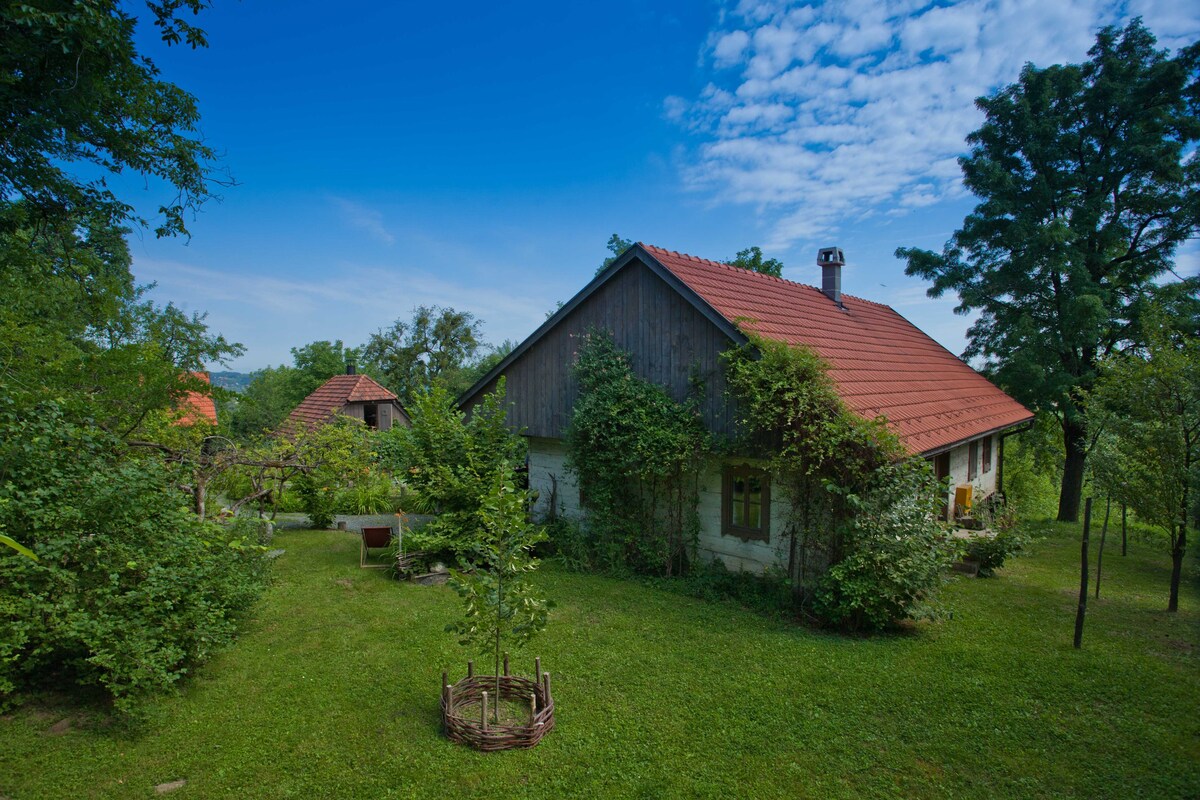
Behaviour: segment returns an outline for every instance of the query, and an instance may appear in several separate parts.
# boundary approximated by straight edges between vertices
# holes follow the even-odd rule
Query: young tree
[[[1172,560],[1172,570],[1168,610],[1177,612],[1179,588],[1192,503],[1200,489],[1200,341],[1192,337],[1173,337],[1163,328],[1150,331],[1145,353],[1128,353],[1106,360],[1089,400],[1088,422],[1092,429],[1104,431],[1094,458],[1106,464],[1107,472],[1120,472],[1123,491],[1120,497],[1146,522],[1166,531]]]
[[[729,261],[730,265],[776,277],[782,277],[783,263],[773,258],[764,260],[762,250],[757,246],[752,246],[738,252],[734,259]]]
[[[1155,38],[1136,19],[1123,30],[1103,29],[1084,64],[1024,68],[1017,83],[977,102],[987,121],[967,138],[972,152],[960,160],[966,185],[981,201],[940,253],[900,247],[896,255],[907,260],[906,273],[932,280],[931,297],[952,289],[960,296],[959,313],[980,312],[968,333],[967,357],[983,357],[993,377],[1021,402],[1057,415],[1066,452],[1057,518],[1073,522],[1078,516],[1088,443],[1085,425],[1086,396],[1101,360],[1142,340],[1140,319],[1149,297],[1165,292],[1183,306],[1195,304],[1195,286],[1160,289],[1156,282],[1172,269],[1175,248],[1200,230],[1200,160],[1189,157],[1200,135],[1199,43],[1173,57],[1155,48]]]
[[[4,74],[0,99],[0,199],[24,198],[39,222],[77,217],[84,212],[99,215],[110,228],[131,222],[144,226],[150,223],[109,188],[102,175],[128,172],[164,181],[174,193],[159,205],[157,235],[187,234],[184,216],[213,195],[213,185],[229,184],[211,170],[217,154],[197,129],[199,117],[194,96],[161,79],[154,63],[138,51],[134,41],[138,22],[127,5],[116,0],[77,0],[71,3],[5,3],[0,6],[0,74]],[[204,0],[171,0],[145,3],[149,16],[168,44],[184,43],[193,48],[207,46],[204,32],[184,19],[184,13],[198,14],[208,3]],[[89,177],[67,171],[78,165]]]

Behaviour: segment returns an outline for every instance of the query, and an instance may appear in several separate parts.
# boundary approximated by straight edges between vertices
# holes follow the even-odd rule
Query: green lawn
[[[199,672],[180,695],[162,700],[139,735],[99,724],[94,716],[42,703],[0,719],[0,798],[149,797],[157,784],[183,778],[189,782],[171,798],[472,797],[1196,797],[1200,795],[1200,602],[1193,559],[1178,615],[1165,614],[1169,559],[1149,545],[1134,543],[1127,558],[1108,550],[1102,600],[1091,602],[1082,652],[1071,649],[1077,586],[1078,528],[1045,528],[1053,532],[993,580],[955,579],[946,591],[953,618],[899,635],[857,640],[777,623],[727,604],[712,604],[628,582],[543,569],[539,579],[558,604],[546,633],[514,662],[530,671],[534,653],[553,674],[558,726],[536,750],[483,755],[449,743],[440,735],[437,705],[441,669],[464,670],[467,655],[442,628],[458,614],[458,599],[450,590],[395,583],[379,571],[358,570],[358,539],[345,533],[296,531],[279,535],[278,576],[238,644]]]

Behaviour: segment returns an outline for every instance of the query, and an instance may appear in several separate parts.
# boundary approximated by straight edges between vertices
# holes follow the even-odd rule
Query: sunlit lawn
[[[358,569],[358,540],[347,533],[296,531],[279,535],[278,576],[240,642],[197,674],[180,695],[161,700],[139,732],[104,725],[102,715],[43,701],[0,719],[0,796],[12,798],[148,797],[156,784],[186,778],[177,798],[462,797],[1200,797],[1200,601],[1193,558],[1177,616],[1165,613],[1169,559],[1149,544],[1134,543],[1127,558],[1108,550],[1101,600],[1091,602],[1082,652],[1071,649],[1077,586],[1078,528],[1044,528],[1054,532],[991,580],[955,578],[945,594],[954,617],[904,633],[863,640],[826,634],[639,584],[544,568],[539,579],[558,604],[547,632],[514,662],[528,672],[537,653],[554,676],[558,726],[535,750],[481,755],[450,743],[440,735],[437,702],[441,670],[463,671],[468,656],[442,628],[458,614],[458,598],[447,588],[395,583],[382,572]]]

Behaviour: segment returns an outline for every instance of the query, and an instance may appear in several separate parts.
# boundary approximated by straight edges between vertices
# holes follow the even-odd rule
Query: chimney
[[[356,364],[352,361],[346,361],[346,375],[356,375]]]
[[[822,278],[821,291],[841,308],[841,270],[845,263],[843,251],[837,247],[828,247],[819,249],[817,263],[822,269]]]

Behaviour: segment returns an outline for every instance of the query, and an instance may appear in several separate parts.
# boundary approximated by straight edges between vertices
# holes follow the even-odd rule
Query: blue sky
[[[198,97],[204,134],[238,182],[190,223],[192,241],[131,237],[137,279],[156,282],[155,298],[208,314],[209,326],[248,348],[231,366],[242,371],[290,361],[289,348],[323,338],[355,345],[420,304],[450,305],[481,317],[488,341],[521,340],[592,277],[611,233],[719,260],[753,243],[786,263],[786,278],[814,284],[816,248],[837,243],[847,252],[845,291],[894,306],[953,351],[961,352],[968,320],[952,314],[953,298],[931,301],[891,254],[898,245],[939,249],[973,204],[960,187],[955,159],[981,118],[971,101],[1013,80],[1026,60],[1041,65],[1083,59],[1098,27],[1140,14],[1165,47],[1200,39],[1200,15],[1175,1],[1089,2],[1082,0],[969,0],[960,3],[846,2],[806,5],[767,2],[457,4],[217,1],[201,18],[210,49],[163,48],[147,30],[143,47],[169,79]],[[161,198],[155,187],[129,183],[148,207]],[[1199,262],[1193,248],[1180,257],[1181,272],[1194,273]]]

